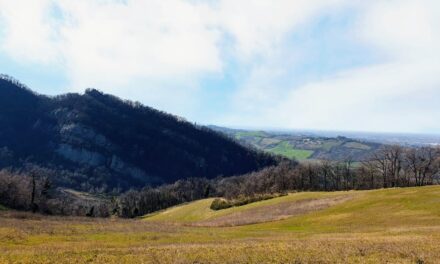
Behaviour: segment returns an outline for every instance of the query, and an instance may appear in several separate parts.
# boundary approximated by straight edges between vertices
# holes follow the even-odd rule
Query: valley
[[[209,126],[213,129],[222,132],[246,146],[251,146],[257,149],[271,153],[300,161],[311,160],[325,160],[342,161],[348,159],[359,162],[368,158],[371,154],[379,149],[383,144],[365,140],[349,138],[342,136],[336,135],[329,137],[316,134],[301,132],[287,132],[265,131],[257,131],[225,128],[216,126]]]
[[[0,264],[382,264],[440,264],[440,41],[440,0],[355,1],[255,0],[110,0],[54,1],[0,0]]]
[[[440,257],[440,149],[434,145],[390,145],[357,138],[299,133],[257,131],[197,125],[173,115],[93,89],[88,89],[82,94],[68,94],[52,97],[38,94],[10,77],[0,76],[0,240],[0,263],[308,263],[435,263]]]

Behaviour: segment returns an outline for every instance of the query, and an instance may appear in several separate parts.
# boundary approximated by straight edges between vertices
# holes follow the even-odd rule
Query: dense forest
[[[8,76],[1,75],[0,83],[0,169],[6,168],[19,174],[28,174],[32,172],[29,168],[40,168],[47,172],[47,176],[54,186],[69,188],[92,193],[115,193],[145,186],[157,186],[189,178],[205,178],[210,179],[220,176],[230,176],[251,172],[277,163],[277,159],[271,155],[242,146],[229,138],[208,128],[195,125],[180,118],[131,101],[126,101],[90,88],[83,94],[68,94],[51,97],[36,94],[19,82]]]

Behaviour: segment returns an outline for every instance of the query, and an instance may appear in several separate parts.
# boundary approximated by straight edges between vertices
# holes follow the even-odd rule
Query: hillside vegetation
[[[287,196],[218,211],[209,210],[211,199],[206,199],[175,207],[136,220],[67,218],[47,217],[5,211],[0,214],[0,263],[7,263],[147,263],[423,263],[436,263],[440,257],[440,186],[400,188],[367,191],[315,192],[293,193]],[[275,217],[255,224],[221,225],[226,221],[240,215],[242,219],[259,216],[259,211]]]
[[[12,168],[18,171],[43,170],[45,174],[54,185],[90,192],[117,192],[148,185],[155,186],[192,177],[214,178],[218,176],[230,176],[251,172],[276,163],[273,157],[253,149],[249,149],[224,136],[206,127],[197,126],[181,118],[143,105],[137,102],[127,101],[94,89],[87,89],[84,94],[67,94],[51,97],[36,94],[17,81],[9,77],[0,75],[0,168]]]

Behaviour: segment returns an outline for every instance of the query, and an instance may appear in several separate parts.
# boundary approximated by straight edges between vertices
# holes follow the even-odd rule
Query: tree
[[[406,164],[408,170],[408,176],[411,173],[415,181],[415,186],[422,186],[426,184],[432,177],[435,173],[435,161],[438,155],[438,149],[427,147],[422,147],[420,148],[412,148],[407,150],[405,154],[405,158]]]

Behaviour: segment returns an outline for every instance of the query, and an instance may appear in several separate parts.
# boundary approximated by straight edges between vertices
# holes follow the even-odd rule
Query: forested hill
[[[275,163],[275,159],[271,156],[242,146],[209,128],[196,126],[175,116],[130,101],[126,101],[90,88],[83,94],[68,94],[51,97],[36,94],[18,82],[7,76],[0,77],[0,169],[10,167],[21,170],[44,170],[56,185],[87,191],[98,190],[110,191],[114,188],[125,189],[173,182],[180,179],[192,177],[204,177],[209,178],[247,173]]]

